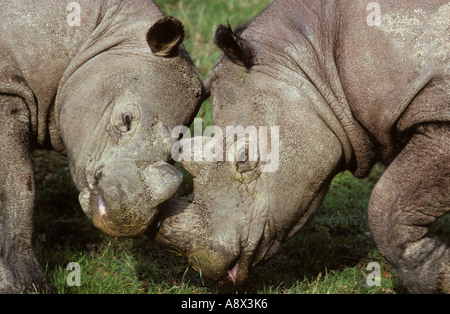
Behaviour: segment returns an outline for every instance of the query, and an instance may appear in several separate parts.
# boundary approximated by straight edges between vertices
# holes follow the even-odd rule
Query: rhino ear
[[[217,29],[214,40],[214,43],[225,52],[226,55],[234,62],[239,65],[244,66],[249,70],[254,64],[254,53],[253,48],[249,42],[243,39],[237,34],[232,30],[229,23],[228,26],[220,25]]]
[[[179,47],[183,41],[185,35],[184,30],[182,23],[173,17],[165,17],[158,20],[149,30],[147,34],[147,41],[153,54],[158,56],[167,57],[172,57],[178,54]]]

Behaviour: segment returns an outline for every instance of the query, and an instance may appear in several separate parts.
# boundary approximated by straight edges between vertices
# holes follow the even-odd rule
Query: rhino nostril
[[[100,170],[99,170],[95,172],[94,177],[95,183],[98,184],[103,175],[103,172]]]

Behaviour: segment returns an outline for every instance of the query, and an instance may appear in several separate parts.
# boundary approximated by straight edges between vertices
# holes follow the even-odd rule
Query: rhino
[[[0,292],[46,291],[47,287],[33,247],[34,178],[31,153],[34,148],[49,148],[68,156],[70,170],[75,184],[80,192],[79,200],[83,210],[96,227],[110,235],[132,237],[140,236],[155,219],[158,205],[173,195],[181,184],[182,176],[170,162],[170,150],[174,140],[170,136],[170,129],[178,125],[190,125],[202,101],[204,89],[193,63],[183,46],[184,26],[175,18],[165,16],[152,0],[41,1],[15,1],[1,0],[0,16],[0,142]]]
[[[371,235],[378,249],[395,269],[410,293],[450,292],[450,248],[445,244],[427,236],[430,224],[450,210],[450,44],[449,40],[450,4],[447,0],[438,0],[426,3],[419,1],[381,1],[377,3],[353,0],[278,0],[249,23],[234,30],[228,25],[218,26],[214,41],[223,51],[205,84],[210,88],[214,129],[208,136],[183,139],[178,146],[185,157],[180,163],[194,176],[194,194],[186,198],[173,198],[163,204],[152,239],[168,250],[186,256],[203,277],[242,288],[253,267],[275,255],[281,244],[291,238],[310,218],[320,205],[332,179],[337,173],[348,170],[359,178],[366,177],[375,163],[384,163],[387,168],[373,189],[368,208],[368,218]],[[259,129],[278,126],[280,131],[267,134],[267,149],[279,149],[279,155],[273,154],[271,158],[262,158],[263,148],[254,149],[252,137],[261,133],[249,132],[252,125]],[[223,131],[230,126],[242,126],[244,140],[238,140],[236,134]],[[278,165],[272,171],[262,171],[273,162]],[[230,141],[234,147],[229,154]]]

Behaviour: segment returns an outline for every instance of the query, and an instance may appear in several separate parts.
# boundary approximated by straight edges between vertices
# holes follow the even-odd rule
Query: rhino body
[[[135,0],[55,1],[18,1],[1,0],[0,16],[0,141],[0,292],[42,291],[46,285],[33,248],[33,219],[34,185],[31,152],[36,147],[52,148],[67,155],[75,184],[80,191],[80,202],[84,211],[98,228],[114,236],[137,236],[143,233],[156,214],[156,206],[174,194],[181,182],[181,175],[169,164],[171,144],[170,127],[190,124],[201,102],[202,84],[192,62],[181,44],[184,37],[183,25],[174,18],[164,16],[157,6],[151,0]]]
[[[154,239],[169,249],[188,256],[204,277],[240,286],[244,284],[251,268],[275,254],[281,244],[293,236],[308,220],[319,206],[332,178],[341,171],[350,170],[358,177],[365,177],[376,162],[384,162],[388,167],[375,187],[369,204],[368,215],[371,233],[379,250],[397,271],[410,292],[450,292],[450,248],[437,240],[426,237],[429,226],[450,209],[450,43],[449,39],[450,5],[447,1],[379,1],[380,23],[376,23],[365,1],[347,0],[278,0],[248,24],[233,31],[228,25],[219,27],[214,41],[224,52],[217,62],[209,79],[214,125],[224,130],[226,126],[279,126],[279,166],[276,172],[262,172],[261,167],[269,161],[246,157],[230,161],[202,162],[197,158],[182,163],[194,176],[194,200],[174,199],[164,203],[166,216],[162,217]],[[226,141],[216,137],[202,139],[204,147],[219,147],[225,152]],[[248,155],[249,146],[236,147],[236,156]],[[202,156],[193,144],[192,156]]]

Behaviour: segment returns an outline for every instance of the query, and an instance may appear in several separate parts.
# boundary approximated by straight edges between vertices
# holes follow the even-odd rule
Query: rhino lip
[[[100,194],[94,193],[94,202],[96,202],[97,206],[96,210],[90,214],[91,219],[96,227],[100,228],[100,229],[105,231],[105,233],[107,229],[109,231],[107,233],[112,235],[114,234],[116,230],[112,230],[116,228],[110,228],[112,227],[110,223],[109,216],[107,212],[107,208],[108,208],[106,203],[102,196]]]
[[[234,288],[239,288],[245,285],[248,278],[250,272],[257,264],[266,259],[266,255],[270,248],[273,243],[267,241],[265,234],[267,231],[265,227],[265,229],[261,235],[258,242],[251,248],[242,249],[239,255],[233,260],[232,260],[227,270],[228,276],[221,282],[226,285],[231,283]]]
[[[231,281],[234,287],[236,287],[236,283],[237,273],[239,265],[238,261],[229,271],[228,269],[228,274]]]
[[[101,196],[100,194],[98,197],[98,208],[100,216],[101,217],[105,215],[106,213],[106,205],[102,197]]]
[[[129,234],[124,234],[122,230],[120,230],[112,220],[108,212],[109,207],[107,201],[101,196],[101,192],[98,188],[94,190],[89,190],[90,196],[88,202],[83,206],[83,210],[90,219],[95,227],[112,236],[126,236]],[[91,205],[89,208],[89,203]]]
[[[221,278],[224,278],[218,282],[221,284],[227,286],[232,286],[237,289],[245,285],[247,279],[248,271],[249,271],[248,266],[246,262],[247,258],[243,257],[243,252],[242,252],[228,264],[227,271],[227,276]]]
[[[239,257],[239,258],[230,263],[227,269],[227,275],[220,280],[219,279],[219,284],[226,286],[231,286],[238,290],[242,288],[246,285],[248,277],[250,270],[250,265],[248,265],[247,260],[244,258]]]

